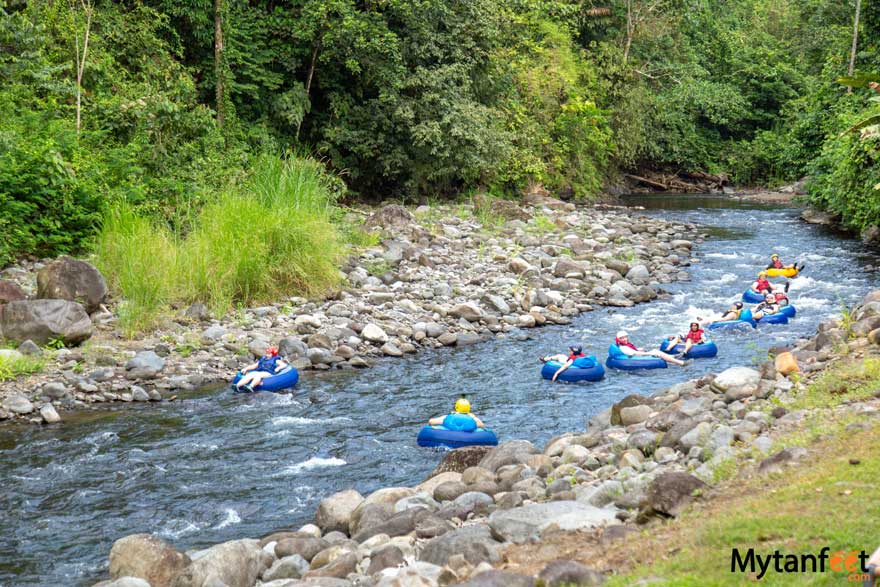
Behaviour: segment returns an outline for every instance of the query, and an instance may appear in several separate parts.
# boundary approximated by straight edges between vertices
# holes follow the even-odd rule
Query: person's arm
[[[437,426],[442,425],[445,418],[445,416],[443,416],[439,417],[432,418],[427,422],[431,426]]]
[[[254,363],[248,365],[244,367],[241,371],[242,373],[246,373],[253,370],[258,367],[258,362],[254,362]]]
[[[472,415],[473,418],[478,428],[485,428],[485,426],[483,422],[476,416]]]
[[[280,359],[279,359],[277,363],[276,362],[276,367],[274,372],[277,373],[282,370],[288,367],[288,364],[284,361]]]
[[[564,371],[570,367],[573,362],[570,358],[553,374],[552,381],[556,382],[558,375],[559,375]]]

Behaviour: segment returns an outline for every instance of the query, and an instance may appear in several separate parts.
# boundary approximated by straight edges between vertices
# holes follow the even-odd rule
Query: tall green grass
[[[170,230],[136,214],[130,207],[122,205],[108,213],[96,244],[97,264],[123,299],[119,319],[129,335],[154,326],[171,303],[199,301],[208,304],[215,313],[222,314],[236,306],[269,301],[292,295],[316,296],[337,284],[343,244],[332,221],[335,199],[323,167],[313,160],[261,156],[257,161],[247,181],[242,185],[224,192],[194,215],[189,234],[175,234]]]

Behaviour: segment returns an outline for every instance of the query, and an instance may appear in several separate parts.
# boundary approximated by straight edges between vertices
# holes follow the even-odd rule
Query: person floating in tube
[[[766,315],[770,315],[778,313],[780,309],[780,307],[776,300],[775,294],[771,293],[767,293],[764,301],[756,305],[752,312],[752,316],[755,321],[759,320]]]
[[[270,345],[266,348],[264,356],[257,361],[244,367],[241,371],[243,375],[236,385],[237,389],[241,390],[243,388],[249,391],[253,391],[261,384],[262,380],[275,374],[286,368],[288,364],[278,356],[278,347]]]
[[[764,271],[760,271],[756,281],[752,284],[751,289],[752,292],[761,294],[774,293],[780,291],[788,292],[788,290],[790,285],[788,281],[784,286],[774,285],[767,278],[767,273]]]
[[[691,322],[687,333],[683,335],[677,335],[669,338],[669,343],[667,348],[671,350],[678,345],[684,343],[684,351],[677,354],[675,358],[682,358],[689,352],[694,345],[704,344],[706,341],[704,333],[699,322]]]
[[[800,267],[798,267],[797,263],[789,265],[784,265],[777,253],[772,253],[770,263],[767,267],[767,269],[791,269],[799,272],[803,271],[805,264],[801,263]]]
[[[718,322],[722,322],[738,320],[744,308],[744,302],[738,301],[733,303],[731,307],[726,310],[718,319],[712,320],[706,320],[704,321],[698,317],[698,320],[702,326],[709,326]]]
[[[671,355],[658,350],[645,350],[637,347],[629,341],[627,332],[622,330],[617,333],[615,341],[615,345],[619,348],[622,353],[630,357],[635,356],[651,356],[660,358],[667,362],[680,366],[684,366],[693,360],[685,361],[681,360]]]
[[[554,373],[551,380],[555,382],[558,376],[570,367],[581,368],[591,368],[597,366],[594,359],[584,354],[582,346],[578,345],[573,345],[569,347],[570,355],[559,354],[538,358],[542,363],[551,362],[556,362],[561,364],[560,368]]]
[[[484,429],[485,425],[479,418],[470,413],[470,402],[463,394],[455,403],[453,412],[444,416],[432,418],[427,422],[431,426],[442,426],[450,430],[466,431],[474,431],[478,429]]]

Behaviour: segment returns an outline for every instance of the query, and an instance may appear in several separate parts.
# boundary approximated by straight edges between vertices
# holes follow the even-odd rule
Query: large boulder
[[[125,577],[134,577],[146,580],[153,587],[171,587],[175,578],[191,564],[190,558],[159,538],[149,534],[133,534],[120,539],[113,544],[109,556],[109,575],[114,579]]]
[[[696,498],[698,493],[708,486],[692,474],[681,472],[667,472],[656,477],[651,485],[646,499],[642,506],[642,516],[658,515],[666,517],[674,517],[679,515],[681,511]]]
[[[37,297],[41,299],[59,299],[73,301],[81,303],[88,313],[95,312],[108,295],[108,289],[103,276],[94,266],[86,262],[66,256],[61,256],[41,269],[37,275]]]
[[[470,302],[464,302],[466,303],[461,303],[454,306],[448,311],[450,315],[457,318],[462,318],[470,322],[474,322],[478,321],[483,317],[484,313],[477,304]]]
[[[69,346],[79,344],[92,336],[93,330],[92,322],[81,304],[65,300],[19,300],[0,306],[0,336],[19,343],[30,340],[38,344],[45,344],[52,340],[59,340]]]
[[[575,501],[555,501],[551,502],[532,504],[518,508],[495,511],[488,520],[493,535],[505,541],[523,544],[533,538],[539,537],[542,531],[552,525],[562,530],[574,531],[590,529],[618,522],[613,510],[600,508]]]
[[[558,587],[570,586],[592,587],[604,584],[605,579],[604,575],[580,563],[569,560],[557,560],[551,562],[539,573],[538,578],[548,587]]]
[[[612,405],[610,417],[610,424],[617,426],[623,425],[621,414],[621,410],[625,408],[630,408],[643,405],[649,406],[653,403],[653,399],[636,394],[632,394],[625,397],[618,402]]]
[[[752,395],[756,392],[761,379],[760,373],[754,369],[740,366],[727,369],[716,376],[711,383],[712,388],[724,394],[725,399],[728,403],[746,398]]]
[[[27,299],[25,293],[17,283],[9,280],[0,279],[0,305],[10,302]]]
[[[364,500],[363,496],[355,490],[346,490],[334,494],[322,500],[316,513],[316,523],[321,530],[326,533],[334,531],[348,532],[353,512]]]
[[[777,355],[774,360],[774,365],[777,372],[785,376],[798,372],[799,368],[797,360],[791,352],[784,352]]]
[[[444,534],[425,543],[419,556],[420,560],[441,566],[444,566],[452,555],[461,554],[471,565],[476,565],[482,562],[496,563],[500,560],[499,548],[501,545],[492,536],[487,525],[474,525],[464,527]]]
[[[165,360],[153,351],[140,351],[125,364],[126,376],[129,379],[153,379],[165,367]]]
[[[219,581],[227,587],[253,587],[261,574],[268,569],[273,561],[272,556],[261,548],[258,540],[244,539],[223,543],[209,548],[187,567],[172,583],[172,587],[209,587]]]

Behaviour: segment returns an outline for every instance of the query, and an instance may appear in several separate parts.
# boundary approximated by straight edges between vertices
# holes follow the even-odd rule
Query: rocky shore
[[[880,357],[880,290],[868,294],[847,320],[823,322],[815,336],[790,348],[772,349],[773,357],[757,368],[735,367],[674,386],[652,397],[630,395],[588,422],[584,431],[559,435],[540,449],[527,440],[515,440],[493,448],[473,447],[451,451],[427,480],[415,486],[383,488],[365,497],[350,488],[323,499],[312,524],[270,535],[227,542],[202,551],[181,552],[153,535],[137,534],[116,541],[109,556],[110,579],[94,587],[410,587],[462,584],[473,587],[601,584],[612,569],[594,568],[589,561],[555,560],[561,534],[577,541],[593,541],[603,549],[631,533],[680,514],[690,503],[711,494],[713,486],[748,466],[758,474],[776,473],[809,460],[809,449],[794,440],[811,425],[839,423],[857,428],[880,416],[880,394],[875,389],[852,401],[810,403],[801,400],[811,386],[844,365],[857,369],[863,361]],[[540,556],[529,557],[534,572],[525,575],[507,553],[533,545]],[[846,392],[845,377],[837,388],[827,391],[829,396]]]
[[[0,335],[19,344],[18,348],[2,350],[6,358],[29,355],[42,363],[38,373],[0,382],[0,420],[15,419],[37,423],[57,423],[65,410],[78,410],[109,402],[162,401],[206,385],[227,381],[237,368],[261,354],[269,342],[279,343],[281,354],[300,370],[356,369],[369,367],[382,357],[397,357],[437,347],[470,345],[492,336],[508,336],[513,330],[552,324],[568,324],[572,317],[602,305],[625,307],[663,296],[662,284],[687,278],[693,242],[702,238],[696,226],[640,216],[627,208],[584,207],[535,194],[520,204],[501,201],[477,201],[475,205],[407,208],[395,205],[351,212],[349,220],[378,237],[378,245],[354,251],[344,268],[343,287],[322,301],[297,297],[215,318],[202,303],[178,309],[163,329],[135,341],[120,334],[115,315],[119,301],[110,298],[103,277],[88,263],[68,258],[23,263],[0,271]]]

